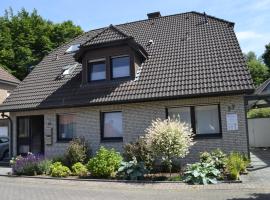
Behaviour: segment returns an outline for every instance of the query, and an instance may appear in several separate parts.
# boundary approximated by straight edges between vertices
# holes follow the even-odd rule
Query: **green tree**
[[[269,44],[265,46],[265,51],[262,56],[264,62],[268,67],[269,69],[270,67],[270,42]]]
[[[23,9],[19,11],[15,16],[11,8],[5,11],[5,15],[0,18],[0,64],[11,71],[11,73],[21,80],[28,74],[28,69],[30,66],[34,66],[40,62],[44,56],[48,54],[51,50],[57,47],[75,37],[83,33],[82,29],[78,26],[76,26],[70,21],[56,24],[43,18],[34,10],[30,13]]]
[[[244,54],[245,60],[246,58],[247,65],[251,74],[253,80],[255,85],[257,86],[259,85],[269,78],[269,70],[267,66],[260,60],[262,59],[257,58],[256,54],[253,52],[251,51],[246,54]]]

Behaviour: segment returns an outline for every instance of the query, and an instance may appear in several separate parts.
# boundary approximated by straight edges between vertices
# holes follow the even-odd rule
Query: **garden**
[[[187,155],[191,147],[195,144],[192,131],[188,125],[176,119],[170,119],[163,120],[158,119],[152,122],[151,126],[145,131],[145,135],[134,142],[126,144],[122,154],[112,149],[108,149],[102,146],[93,156],[87,142],[84,138],[76,138],[71,141],[64,155],[48,159],[45,158],[41,155],[37,155],[30,153],[24,156],[18,156],[10,161],[13,175],[42,176],[60,177],[62,178],[71,177],[75,179],[96,179],[119,180],[142,181],[178,181],[185,182],[189,184],[215,184],[219,181],[232,181],[239,180],[241,174],[247,173],[247,168],[249,164],[249,159],[245,155],[238,152],[233,152],[226,154],[219,149],[216,149],[210,152],[204,152],[200,153],[200,161],[182,166],[179,161]]]

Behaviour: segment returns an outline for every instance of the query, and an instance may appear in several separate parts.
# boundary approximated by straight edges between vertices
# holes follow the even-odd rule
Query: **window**
[[[58,140],[61,141],[67,141],[72,140],[75,134],[75,115],[73,114],[59,114],[61,115],[57,115],[57,130]]]
[[[115,57],[111,59],[112,74],[112,78],[113,78],[130,77],[130,60],[129,56],[124,56],[122,57]]]
[[[210,136],[219,135],[221,134],[220,121],[220,115],[219,106],[217,105],[208,105],[204,106],[194,106],[186,107],[168,108],[168,116],[172,118],[178,118],[178,117],[184,122],[188,123],[191,127],[196,135],[197,136]]]
[[[122,140],[123,134],[122,116],[122,112],[104,112],[106,113],[102,113],[102,128],[101,126],[102,132],[102,140],[106,140],[107,139],[111,140],[113,139]]]
[[[18,137],[21,138],[25,138],[29,137],[29,118],[25,117],[20,117],[22,118],[18,118]]]
[[[62,68],[62,75],[65,76],[71,75],[77,66],[79,64],[77,63],[74,64],[65,66]]]
[[[101,61],[95,62],[90,62],[88,66],[88,80],[90,81],[105,80],[106,78],[106,67],[105,60]]]
[[[79,50],[80,44],[73,44],[75,45],[71,45],[66,51],[66,53],[73,53]]]

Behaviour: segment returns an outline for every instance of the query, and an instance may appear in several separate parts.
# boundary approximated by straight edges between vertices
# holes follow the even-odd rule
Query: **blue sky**
[[[42,0],[0,0],[0,12],[3,16],[5,8],[12,7],[15,12],[19,10],[23,7],[29,11],[33,10],[35,8],[37,9],[40,15],[54,22],[61,22],[70,19],[76,24],[81,26],[86,31],[96,28],[107,26],[110,24],[118,24],[138,20],[145,19],[147,13],[155,11],[160,11],[162,15],[167,15],[190,11],[194,11],[205,12],[210,15],[225,19],[236,23],[235,30],[243,52],[254,51],[259,55],[263,53],[265,44],[270,43],[270,0],[184,0],[135,0],[131,1],[125,0]]]

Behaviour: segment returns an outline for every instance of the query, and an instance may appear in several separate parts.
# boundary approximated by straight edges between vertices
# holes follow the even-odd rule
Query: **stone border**
[[[191,185],[193,184],[188,184],[182,181],[143,181],[129,180],[125,180],[107,179],[97,179],[79,178],[63,178],[59,177],[43,176],[30,176],[20,175],[22,176],[14,175],[5,175],[1,174],[0,176],[2,176],[14,178],[20,177],[25,178],[39,179],[58,180],[78,181],[82,181],[99,182],[104,182],[123,183],[131,183],[146,184],[165,183],[183,184],[187,185]],[[242,180],[234,180],[236,181],[231,180],[228,180],[224,181],[218,181],[218,183],[216,184],[226,183],[230,184],[235,183],[243,183]]]

